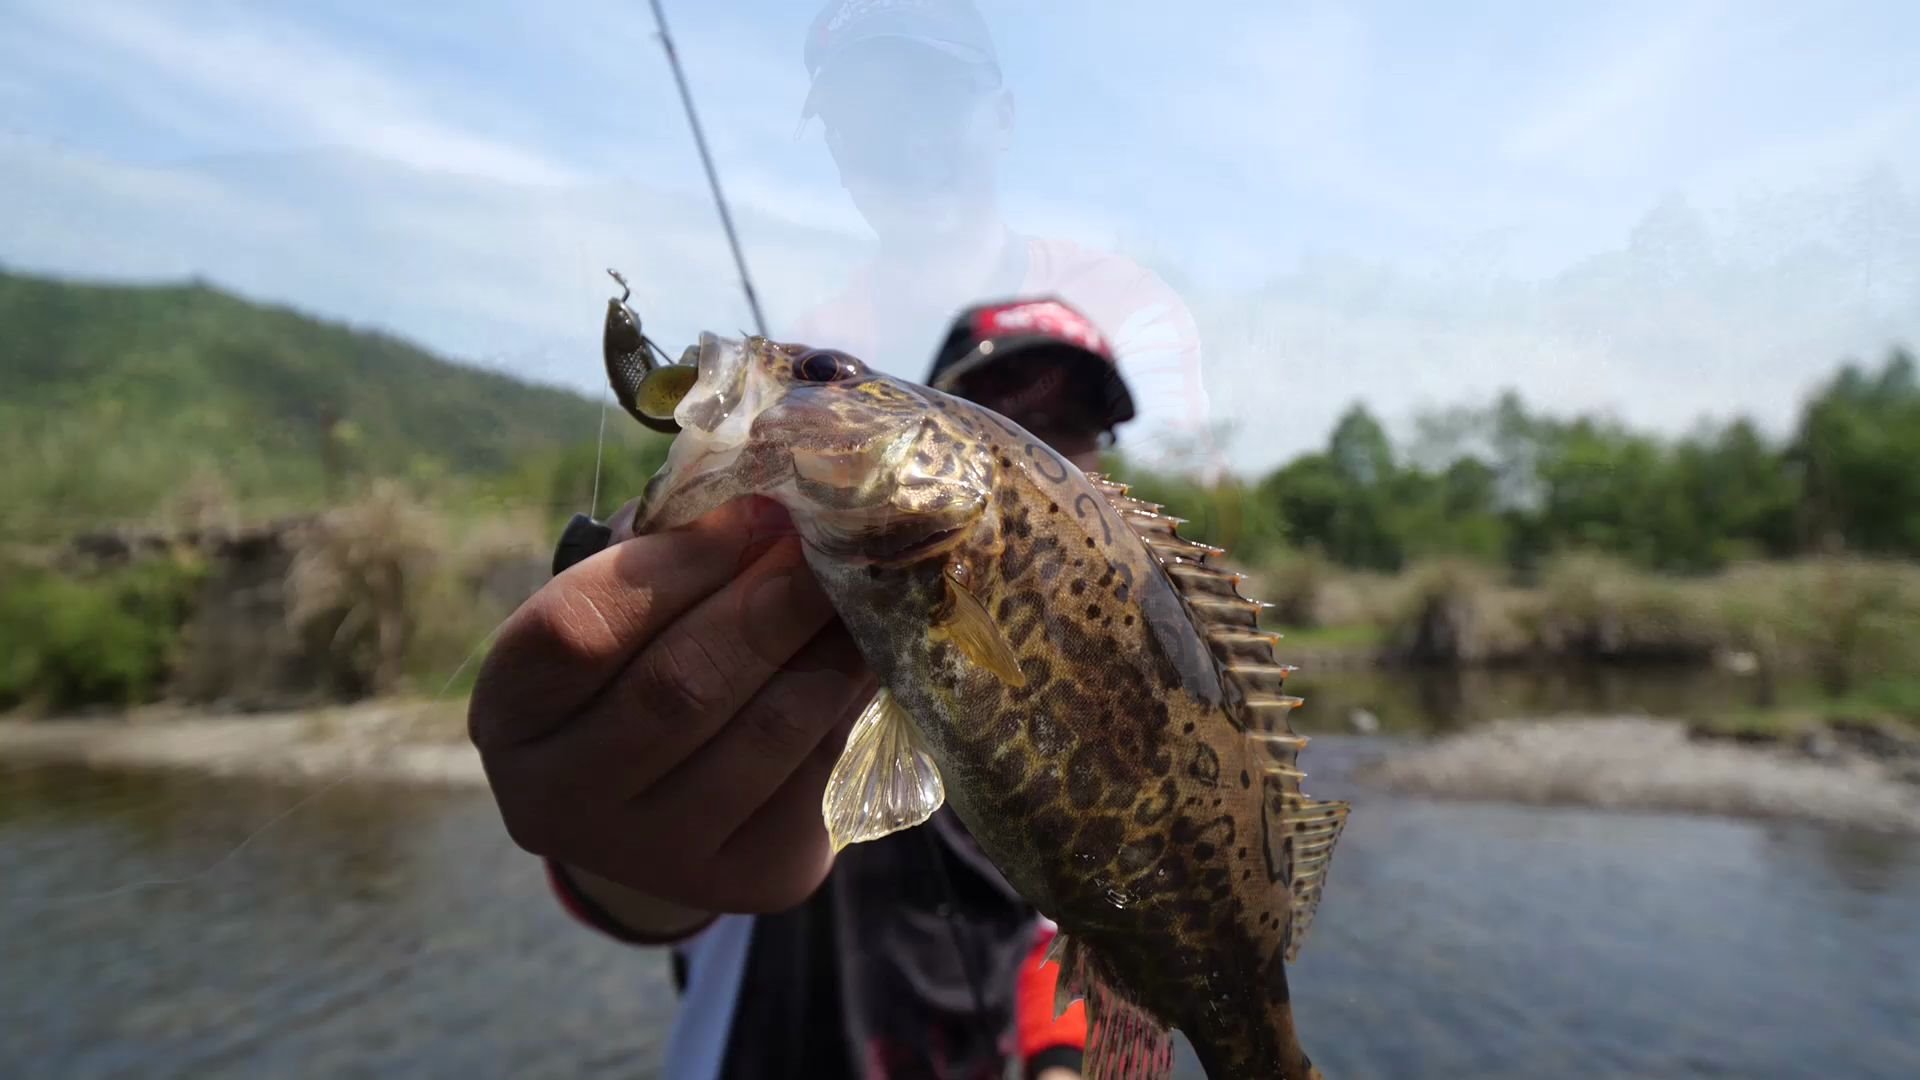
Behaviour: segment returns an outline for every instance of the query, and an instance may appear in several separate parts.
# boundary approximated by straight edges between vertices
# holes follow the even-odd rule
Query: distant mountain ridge
[[[194,483],[219,485],[247,509],[311,507],[369,476],[404,476],[429,484],[502,474],[534,456],[595,440],[602,406],[578,393],[452,362],[395,337],[248,300],[206,284],[112,285],[73,282],[0,271],[0,533],[44,535],[152,514]],[[636,426],[614,417],[608,437],[623,442]]]

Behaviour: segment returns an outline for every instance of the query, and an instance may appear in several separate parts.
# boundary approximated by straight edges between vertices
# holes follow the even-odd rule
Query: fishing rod
[[[674,75],[695,142],[740,276],[740,281],[758,333],[763,338],[767,336],[767,329],[712,158],[696,113],[691,93],[665,20],[660,0],[650,0],[661,42]]]

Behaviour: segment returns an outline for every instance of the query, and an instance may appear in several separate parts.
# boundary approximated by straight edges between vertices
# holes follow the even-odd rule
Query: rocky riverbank
[[[1920,740],[1838,726],[1771,740],[1711,734],[1682,722],[1632,717],[1499,722],[1430,741],[1389,741],[1355,768],[1352,779],[1366,786],[1421,796],[1786,819],[1920,835]],[[105,719],[0,720],[0,761],[61,761],[105,767],[198,769],[209,774],[274,779],[337,779],[465,786],[485,784],[478,756],[466,738],[463,701],[384,701],[318,710],[222,717],[155,708]]]
[[[485,782],[477,753],[466,738],[463,701],[382,701],[358,705],[288,712],[216,717],[157,707],[115,717],[32,721],[0,719],[0,761],[56,761],[112,768],[191,768],[215,775],[273,779],[336,779],[475,786]]]
[[[1868,733],[1839,726],[1792,739],[1755,740],[1713,735],[1681,722],[1635,717],[1504,721],[1388,753],[1355,771],[1356,781],[1403,793],[1437,797],[1802,820],[1840,826],[1920,834],[1920,746],[1878,730]]]

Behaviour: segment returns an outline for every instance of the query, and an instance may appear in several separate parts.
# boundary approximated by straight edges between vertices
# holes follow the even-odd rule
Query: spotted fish
[[[1184,1032],[1212,1080],[1319,1077],[1295,1034],[1287,969],[1303,945],[1349,805],[1304,795],[1296,757],[1307,740],[1290,730],[1283,667],[1235,576],[1214,566],[1220,550],[1180,537],[1175,521],[1115,483],[1081,471],[1022,428],[982,406],[876,372],[847,354],[766,340],[701,336],[695,381],[672,414],[681,432],[647,490],[637,526],[642,533],[676,527],[749,493],[786,505],[803,537],[806,557],[882,686],[854,726],[822,805],[835,850],[922,823],[946,800],[1011,884],[1062,929],[1053,956],[1062,966],[1060,1007],[1084,998],[1090,1026],[1084,1072],[1093,1079],[1167,1077],[1172,1067],[1171,1028]]]

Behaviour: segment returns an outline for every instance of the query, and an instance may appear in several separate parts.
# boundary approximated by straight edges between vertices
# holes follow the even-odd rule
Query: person
[[[1014,135],[1015,106],[992,34],[968,0],[832,0],[818,11],[805,40],[802,58],[812,84],[800,110],[803,123],[817,123],[843,189],[874,235],[874,250],[837,289],[782,329],[793,341],[826,342],[874,362],[931,355],[952,313],[991,296],[1055,296],[1089,319],[1105,335],[1142,411],[1130,430],[1135,445],[1180,443],[1199,456],[1196,468],[1205,476],[1225,467],[1211,439],[1198,324],[1184,302],[1161,278],[1130,259],[1061,237],[1017,232],[1003,211],[999,175]],[[1083,173],[1060,178],[1072,199],[1096,182],[1098,162]],[[1150,149],[1130,144],[1122,152],[1138,155]]]
[[[681,1002],[668,1043],[665,1075],[685,1080],[786,1077],[1001,1078],[1012,1056],[1032,1080],[1076,1079],[1086,1035],[1083,1006],[1053,1015],[1058,965],[1041,963],[1051,927],[1006,884],[948,808],[923,825],[831,854],[819,805],[848,727],[877,687],[805,564],[790,521],[773,503],[743,499],[676,533],[634,537],[635,500],[608,520],[607,545],[561,571],[507,621],[481,669],[470,702],[470,729],[510,836],[545,861],[555,894],[579,920],[616,940],[639,946],[671,946]],[[1107,343],[1081,314],[1052,297],[979,304],[957,317],[925,381],[1003,412],[1090,470],[1114,427],[1133,418],[1133,398]]]

